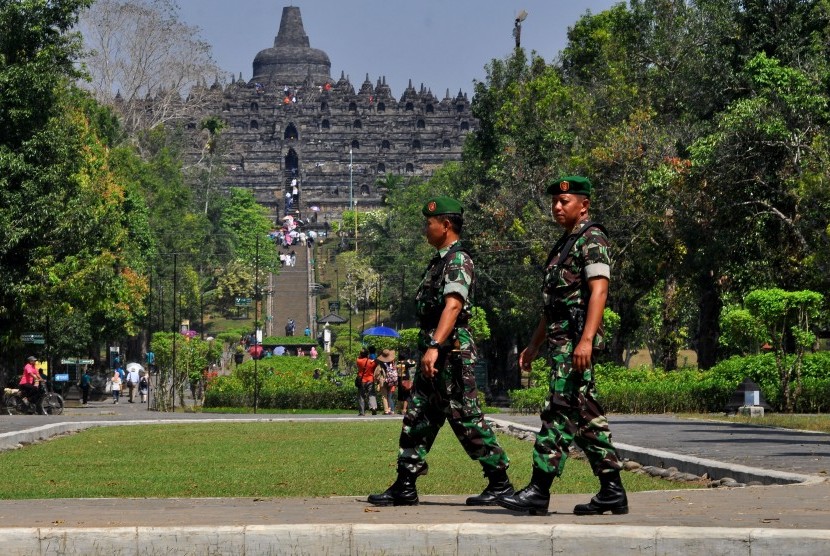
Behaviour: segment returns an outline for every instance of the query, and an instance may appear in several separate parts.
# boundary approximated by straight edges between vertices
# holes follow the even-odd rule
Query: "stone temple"
[[[334,80],[330,75],[331,63],[327,53],[310,46],[298,7],[284,7],[274,46],[258,52],[253,62],[253,76],[248,83],[240,77],[224,88],[216,82],[210,89],[202,113],[195,115],[187,127],[196,131],[202,118],[213,115],[224,119],[221,188],[242,187],[252,190],[259,202],[281,213],[286,211],[286,192],[291,192],[294,179],[300,193],[291,208],[319,224],[335,219],[349,206],[350,192],[360,209],[380,206],[383,192],[375,183],[388,175],[427,178],[445,161],[460,160],[465,135],[477,127],[466,94],[450,95],[449,91],[440,99],[422,85],[417,89],[410,84],[400,97],[396,98],[382,76],[373,83],[368,75],[357,89],[345,74]],[[194,158],[199,156],[198,146],[204,142],[194,141]]]

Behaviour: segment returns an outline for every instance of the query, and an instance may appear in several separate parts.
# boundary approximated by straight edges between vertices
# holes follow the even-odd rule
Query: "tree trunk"
[[[700,284],[700,307],[696,349],[698,358],[698,367],[703,370],[713,367],[717,361],[717,353],[719,334],[719,319],[721,304],[719,292],[711,274],[702,277]]]
[[[612,362],[618,364],[628,366],[624,356],[626,348],[634,344],[631,338],[635,333],[638,327],[638,320],[636,308],[636,299],[617,299],[615,304],[611,308],[620,316],[620,323],[619,330],[614,334],[608,347],[607,357]]]
[[[658,358],[656,362],[666,371],[676,370],[680,339],[678,331],[680,326],[677,292],[678,288],[676,279],[674,275],[666,277],[663,296],[662,325],[658,342]]]

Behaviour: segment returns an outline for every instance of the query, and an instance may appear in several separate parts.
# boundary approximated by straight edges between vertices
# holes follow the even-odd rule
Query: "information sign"
[[[29,333],[23,334],[20,337],[21,342],[29,344],[45,345],[45,341],[44,337],[42,333]]]

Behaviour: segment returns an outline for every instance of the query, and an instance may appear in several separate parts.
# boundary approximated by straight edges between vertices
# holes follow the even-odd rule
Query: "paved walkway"
[[[749,469],[760,475],[778,475],[807,481],[801,484],[744,488],[646,492],[630,494],[631,514],[621,516],[576,517],[569,513],[574,504],[585,501],[585,495],[553,495],[549,517],[522,516],[499,508],[471,508],[464,505],[464,496],[424,496],[420,507],[374,508],[358,497],[292,499],[108,499],[0,501],[0,545],[4,554],[209,554],[496,554],[607,553],[609,546],[637,554],[830,554],[830,483],[826,479],[830,458],[830,435],[797,432],[726,423],[681,420],[668,416],[611,416],[614,439],[639,461],[656,452],[686,463],[715,462],[727,471]],[[62,417],[0,417],[0,447],[25,433],[48,436],[65,428],[180,420],[357,420],[350,416],[158,414],[147,412],[141,404],[112,404],[101,402],[86,408],[69,408]],[[500,415],[498,421],[507,426],[537,428],[538,417]]]

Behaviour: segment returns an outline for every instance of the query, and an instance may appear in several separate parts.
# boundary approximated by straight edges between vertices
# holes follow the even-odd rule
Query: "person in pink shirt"
[[[39,386],[41,378],[39,373],[35,365],[37,358],[33,356],[29,356],[23,371],[23,375],[19,383],[19,388],[24,395],[25,399],[28,399],[29,403],[37,406],[41,397]],[[39,411],[46,414],[41,408]]]

